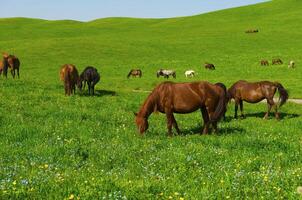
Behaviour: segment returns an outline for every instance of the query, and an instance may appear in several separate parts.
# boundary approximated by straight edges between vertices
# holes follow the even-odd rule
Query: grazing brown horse
[[[2,64],[2,71],[0,73],[1,74],[3,70],[4,77],[5,76],[7,79],[7,74],[8,68],[9,68],[14,79],[15,77],[15,71],[17,71],[18,79],[19,77],[19,71],[20,63],[19,59],[15,56],[14,55],[10,55],[7,53],[3,53],[3,60],[1,66]]]
[[[205,63],[204,67],[206,68],[204,69],[215,70],[215,68],[214,64],[209,63]]]
[[[217,123],[225,111],[226,102],[225,93],[221,87],[207,82],[202,81],[200,82],[182,83],[164,82],[155,87],[151,93],[147,98],[138,113],[135,113],[136,117],[136,124],[140,133],[143,134],[148,128],[148,117],[154,112],[158,111],[166,114],[168,131],[168,135],[172,137],[172,125],[176,130],[179,135],[180,131],[174,117],[173,113],[190,113],[195,111],[199,109],[201,110],[204,122],[204,127],[202,133],[207,134],[211,123],[215,131],[217,131]]]
[[[78,71],[74,65],[70,64],[66,64],[62,66],[60,72],[60,78],[64,83],[65,95],[71,95],[73,92],[75,95],[75,87],[79,79],[79,76]]]
[[[260,61],[261,65],[262,66],[269,66],[269,62],[266,60],[262,60]]]
[[[272,60],[272,65],[282,65],[283,63],[281,59],[279,58],[275,59]]]
[[[267,100],[268,109],[264,117],[266,119],[267,119],[272,108],[273,106],[275,109],[275,116],[278,120],[280,117],[278,111],[278,107],[280,107],[286,102],[288,98],[288,94],[286,90],[280,83],[267,81],[253,82],[248,82],[244,80],[240,80],[233,84],[228,90],[229,101],[232,97],[235,101],[235,113],[234,117],[237,118],[238,103],[240,105],[241,117],[244,117],[243,112],[243,101],[245,101],[249,103],[257,103],[265,99]],[[277,106],[274,101],[273,98],[276,92],[276,90],[278,90],[280,95],[280,104],[281,105]]]
[[[140,79],[142,75],[142,71],[139,69],[131,69],[127,76],[128,79],[130,76],[135,77],[139,77]]]

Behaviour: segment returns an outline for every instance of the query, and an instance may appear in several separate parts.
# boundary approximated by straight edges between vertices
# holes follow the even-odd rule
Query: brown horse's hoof
[[[245,115],[241,115],[240,117],[241,119],[245,119],[246,118]]]

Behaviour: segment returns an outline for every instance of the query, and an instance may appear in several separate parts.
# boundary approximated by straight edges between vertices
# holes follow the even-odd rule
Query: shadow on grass
[[[216,133],[214,133],[212,128],[211,127],[208,134],[211,135],[226,135],[230,134],[241,133],[245,132],[245,129],[237,127],[231,127],[233,128],[226,127],[228,128],[218,128],[218,132]],[[200,134],[202,130],[202,127],[195,127],[195,128],[187,130],[181,130],[181,134],[178,136],[184,136],[189,135]]]
[[[257,113],[248,113],[244,115],[246,116],[242,119],[248,119],[250,117],[258,118],[262,118],[264,117],[266,112],[259,112]],[[287,119],[296,118],[300,116],[300,115],[292,113],[286,113],[282,112],[280,113],[280,117],[281,121],[283,119]],[[268,119],[275,119],[275,115],[274,112],[271,112]],[[238,119],[240,119],[240,115],[238,115]],[[235,118],[231,117],[231,120]],[[228,120],[227,122],[229,122]]]
[[[115,91],[107,90],[95,90],[95,94],[93,95],[89,95],[87,90],[83,91],[81,91],[83,92],[78,94],[81,96],[87,96],[85,97],[94,96],[98,97],[107,96],[117,96],[117,93]]]

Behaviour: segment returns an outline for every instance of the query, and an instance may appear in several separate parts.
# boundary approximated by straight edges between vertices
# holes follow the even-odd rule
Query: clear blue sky
[[[187,16],[227,8],[263,2],[265,0],[0,0],[1,9],[0,14],[0,18],[9,17],[24,17],[48,19],[71,19],[83,21],[87,21],[99,18],[110,17],[129,17],[152,18],[163,18],[181,16]]]

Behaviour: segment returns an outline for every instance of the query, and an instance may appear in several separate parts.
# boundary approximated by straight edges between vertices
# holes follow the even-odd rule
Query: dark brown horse
[[[60,72],[60,78],[64,83],[65,95],[71,95],[72,93],[75,94],[75,87],[79,79],[78,71],[74,65],[70,64],[66,64],[62,66]]]
[[[287,100],[288,98],[288,94],[286,90],[280,83],[267,81],[253,82],[248,82],[244,80],[240,80],[233,84],[228,90],[229,101],[232,97],[235,101],[235,113],[234,117],[237,118],[237,115],[238,105],[240,105],[241,117],[244,117],[243,112],[243,101],[245,101],[249,103],[257,103],[265,99],[267,100],[268,109],[264,117],[266,119],[267,119],[272,108],[273,106],[275,109],[275,116],[278,120],[280,117],[278,111],[278,107],[281,107]],[[279,91],[280,97],[280,104],[279,106],[274,102],[273,98],[277,90]]]
[[[283,61],[279,58],[274,59],[272,61],[272,65],[282,65],[283,63]]]
[[[179,135],[180,131],[174,117],[173,113],[180,113],[184,114],[193,112],[199,109],[201,110],[204,122],[204,127],[201,133],[207,134],[211,123],[215,131],[217,131],[217,123],[225,111],[226,102],[225,93],[223,89],[219,86],[201,81],[203,82],[182,83],[164,82],[155,87],[151,93],[147,98],[141,108],[139,112],[135,114],[136,116],[136,124],[140,133],[143,134],[148,128],[148,117],[154,112],[158,111],[166,114],[168,131],[168,135],[172,137],[172,125],[176,130]]]
[[[92,95],[94,95],[94,91],[95,85],[99,82],[100,78],[100,74],[98,73],[97,69],[91,66],[87,66],[89,67],[86,67],[82,73],[81,73],[77,83],[78,88],[82,91],[83,85],[84,82],[84,90],[87,82],[88,88],[88,92],[89,96],[92,92]]]
[[[269,66],[269,62],[266,60],[261,60],[260,62],[261,66]]]
[[[204,67],[206,68],[204,69],[215,70],[215,68],[214,64],[209,63],[205,63]]]
[[[127,76],[128,79],[130,76],[135,77],[139,77],[140,79],[142,75],[142,71],[139,69],[131,69]]]
[[[18,79],[19,77],[19,71],[20,63],[19,59],[15,56],[14,55],[10,55],[7,53],[3,53],[2,69],[1,73],[0,71],[0,75],[3,70],[3,73],[6,78],[7,76],[7,72],[9,68],[13,77],[14,78],[15,78],[15,74],[16,72],[14,71],[17,71]]]
[[[251,30],[246,30],[245,33],[258,33],[260,31],[257,29],[249,29]]]

